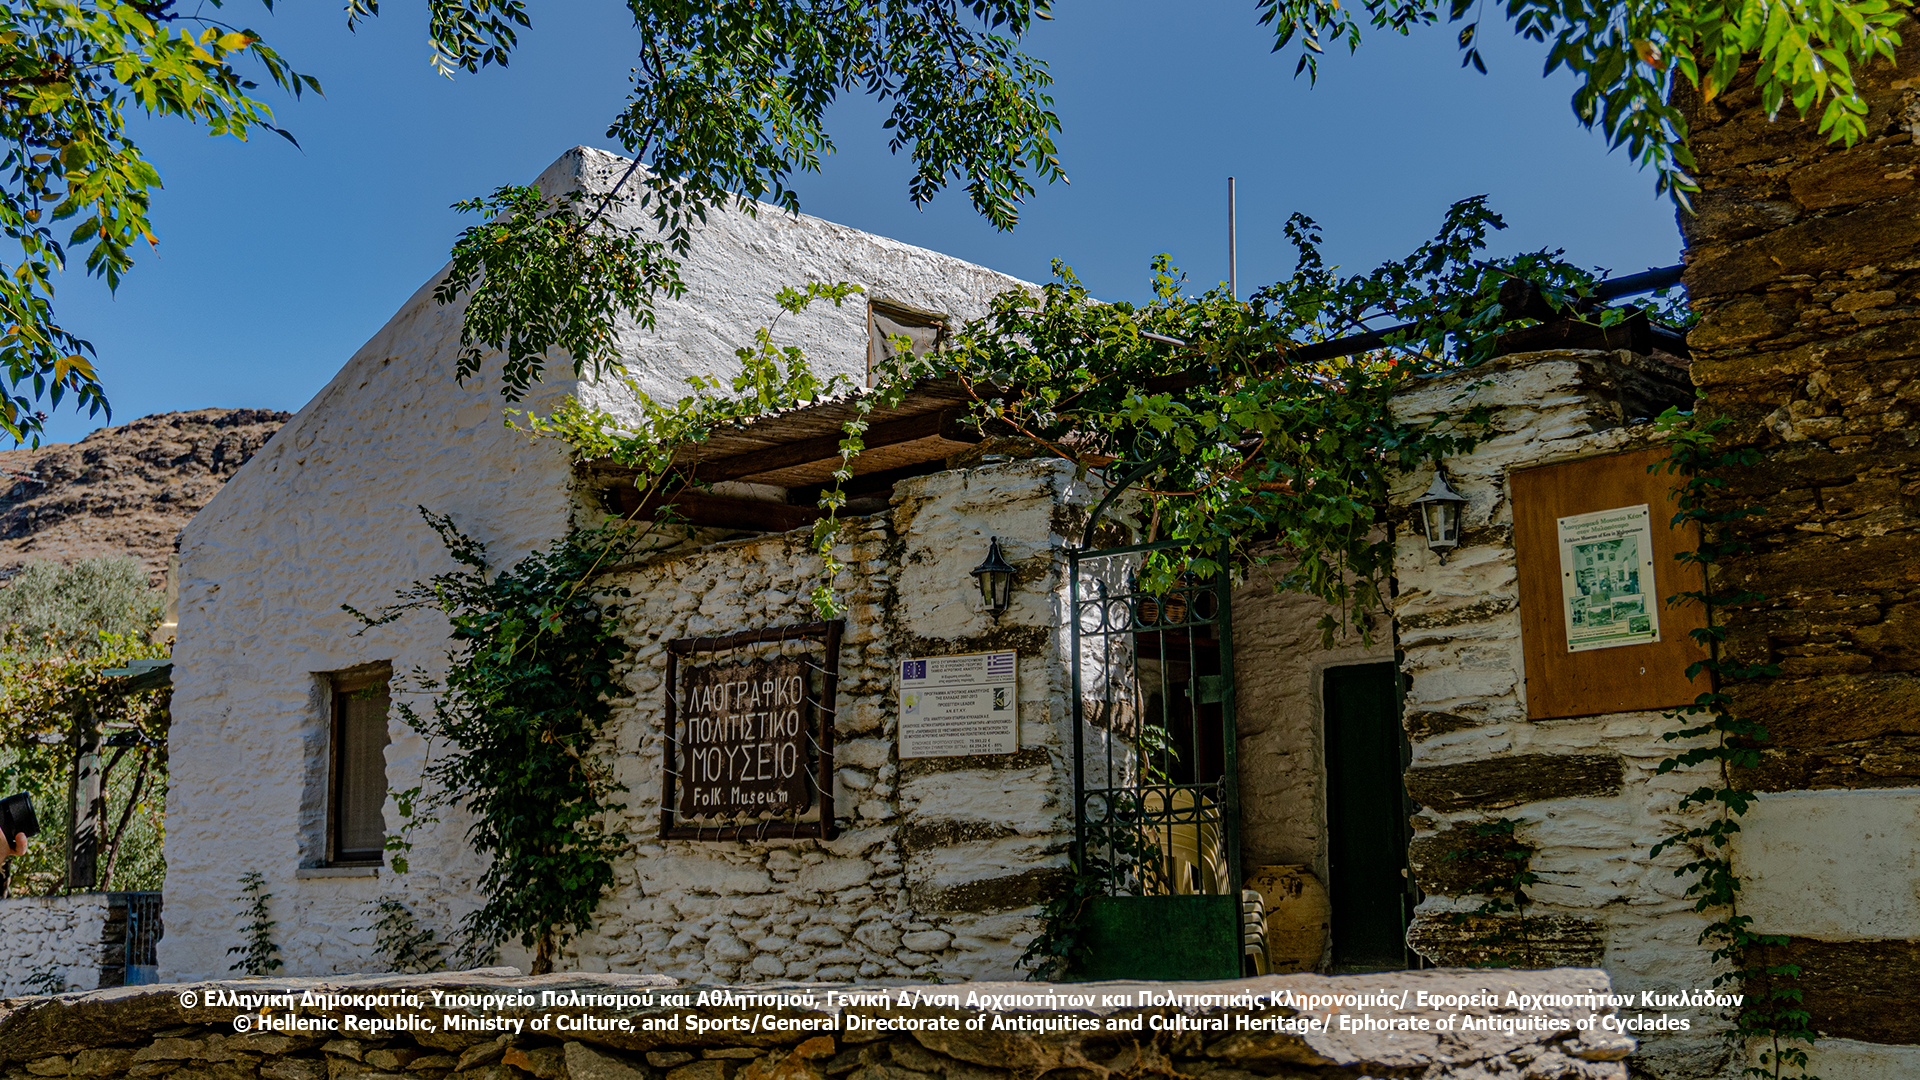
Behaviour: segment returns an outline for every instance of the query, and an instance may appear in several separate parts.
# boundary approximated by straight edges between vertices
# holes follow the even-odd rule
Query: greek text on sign
[[[900,674],[899,754],[902,759],[1015,753],[1018,749],[1016,653],[1009,651],[909,659],[902,662]]]
[[[686,671],[680,708],[678,811],[682,817],[724,817],[765,812],[788,813],[805,810],[811,803],[807,745],[806,667],[799,657],[745,663],[694,667]]]
[[[1562,609],[1569,653],[1660,641],[1659,600],[1653,562],[1650,506],[1640,505],[1558,518],[1556,525],[1563,584]]]

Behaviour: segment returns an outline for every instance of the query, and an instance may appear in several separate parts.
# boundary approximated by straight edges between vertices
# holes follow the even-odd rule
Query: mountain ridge
[[[157,587],[161,582],[179,532],[222,486],[293,414],[273,410],[212,408],[148,415],[118,426],[98,429],[77,442],[0,451],[0,551],[0,579],[8,578],[31,559],[68,563],[87,558],[125,553],[138,561]]]

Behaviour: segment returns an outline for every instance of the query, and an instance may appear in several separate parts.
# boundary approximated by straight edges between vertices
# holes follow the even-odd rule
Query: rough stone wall
[[[1477,917],[1457,918],[1482,902],[1469,888],[1498,869],[1502,842],[1475,836],[1472,825],[1506,816],[1522,822],[1518,838],[1538,849],[1530,867],[1539,875],[1526,928],[1538,964],[1592,964],[1605,967],[1619,987],[1630,991],[1709,987],[1714,972],[1697,937],[1704,923],[1686,900],[1676,852],[1649,861],[1649,845],[1686,824],[1673,809],[1701,780],[1681,772],[1658,775],[1656,766],[1682,746],[1659,738],[1674,725],[1654,711],[1532,722],[1527,717],[1511,504],[1505,489],[1510,469],[1645,447],[1653,428],[1621,424],[1595,371],[1604,353],[1559,352],[1507,356],[1488,366],[1420,385],[1396,399],[1395,414],[1405,421],[1433,420],[1479,403],[1493,407],[1492,430],[1476,450],[1444,462],[1452,486],[1467,499],[1460,545],[1441,566],[1411,523],[1398,534],[1394,619],[1408,685],[1404,719],[1414,748],[1406,785],[1419,809],[1410,854],[1412,870],[1424,894],[1409,935],[1415,950],[1444,964],[1484,961],[1490,938],[1522,929]],[[1717,1039],[1705,1036],[1649,1039],[1648,1052],[1667,1076],[1711,1076],[1722,1053]],[[1404,506],[1428,487],[1431,469],[1400,478],[1395,500]]]
[[[1381,622],[1371,646],[1364,643],[1357,627],[1335,640],[1332,649],[1323,648],[1318,622],[1327,607],[1316,599],[1296,593],[1274,592],[1271,572],[1256,567],[1232,598],[1236,715],[1239,744],[1242,867],[1244,875],[1270,864],[1307,864],[1323,884],[1328,880],[1322,676],[1328,667],[1393,659],[1391,630]]]
[[[610,723],[607,753],[626,792],[625,828],[637,844],[589,933],[569,946],[569,963],[592,970],[636,970],[717,979],[925,977],[1014,977],[1042,892],[1064,874],[1070,819],[1071,754],[1063,655],[1064,530],[1084,508],[1087,488],[1059,461],[1025,461],[935,474],[899,485],[891,512],[848,523],[839,584],[846,611],[835,728],[835,816],[842,833],[834,840],[691,841],[658,839],[666,641],[813,621],[808,595],[821,570],[806,531],[726,543],[644,564],[619,580],[635,597],[623,616],[635,649],[628,685],[635,692]],[[895,677],[902,658],[1006,648],[1019,653],[1020,750],[1012,755],[900,760],[897,754]],[[969,571],[984,555],[992,535],[1019,571],[1014,606],[996,621],[983,612]]]
[[[103,931],[109,915],[109,896],[103,892],[44,897],[13,897],[0,899],[0,997],[42,991],[44,987],[29,989],[25,980],[40,973],[50,973],[62,980],[62,989],[91,990],[99,985]]]
[[[1739,857],[1760,930],[1793,936],[1789,951],[1821,988],[1806,997],[1817,1028],[1841,1041],[1824,1044],[1814,1068],[1826,1075],[1893,1076],[1920,1073],[1920,1049],[1874,1049],[1866,1043],[1920,1044],[1920,1008],[1888,971],[1911,971],[1920,953],[1920,914],[1892,901],[1920,882],[1903,861],[1884,868],[1869,852],[1920,846],[1920,823],[1904,812],[1920,782],[1920,432],[1914,424],[1920,384],[1920,24],[1907,21],[1897,64],[1876,63],[1857,73],[1870,106],[1867,138],[1849,149],[1830,146],[1813,120],[1769,119],[1748,79],[1709,104],[1687,98],[1701,188],[1698,216],[1680,216],[1687,243],[1686,288],[1701,319],[1688,336],[1705,414],[1730,419],[1723,443],[1760,451],[1758,464],[1729,473],[1724,505],[1761,507],[1736,531],[1753,549],[1722,564],[1719,583],[1767,595],[1767,601],[1721,613],[1733,660],[1779,665],[1780,677],[1729,685],[1737,711],[1768,729],[1770,750],[1747,784],[1766,793]],[[1830,866],[1837,878],[1810,888],[1808,865]],[[1824,850],[1811,865],[1794,856],[1811,840]]]
[[[702,992],[739,992],[739,988],[682,985],[656,976],[488,977],[491,973],[333,980],[279,979],[137,988],[63,997],[0,1001],[0,1080],[70,1077],[199,1080],[871,1080],[1118,1080],[1146,1076],[1224,1080],[1392,1077],[1450,1080],[1625,1080],[1633,1039],[1600,1031],[1325,1032],[1153,1030],[1152,1023],[1231,1024],[1236,1013],[1280,1021],[1301,1016],[1290,1006],[1243,1009],[1139,1006],[1138,994],[1376,994],[1383,993],[1568,995],[1607,991],[1605,972],[1424,972],[1333,979],[1299,974],[1234,983],[1045,985],[980,983],[940,988],[961,1006],[828,1001],[828,987],[754,986],[746,994],[805,991],[817,995],[815,1006],[694,1005]],[[415,996],[423,1005],[274,1007],[273,1014],[310,1022],[358,1017],[423,1020],[433,1028],[370,1033],[234,1033],[234,1019],[254,1010],[207,1003],[227,995]],[[435,1006],[436,990],[446,999],[555,994],[650,996],[652,1003],[627,1006]],[[1129,1001],[1045,1011],[1015,1007],[990,1015],[964,1005],[969,995],[1046,995],[1054,992],[1111,995]],[[1410,1006],[1348,1009],[1372,1017],[1510,1019],[1522,1010],[1497,1006],[1443,1010]],[[518,1019],[527,1030],[503,1034],[448,1031],[450,1017]],[[883,1031],[857,1023],[860,1018],[946,1022],[958,1030]],[[1100,1029],[1039,1033],[986,1026],[993,1017],[1010,1024],[1068,1020]],[[682,1021],[694,1018],[760,1029],[692,1033]],[[1548,1007],[1536,1014],[1571,1021],[1590,1015],[1587,1009]],[[810,1025],[802,1030],[767,1031],[764,1018]],[[560,1017],[591,1020],[592,1030],[560,1030]],[[977,1017],[984,1030],[961,1028]]]
[[[238,880],[247,871],[261,871],[287,971],[319,974],[377,967],[366,907],[386,894],[401,898],[428,924],[447,927],[477,902],[472,888],[480,873],[457,814],[415,835],[410,874],[322,866],[330,703],[324,673],[373,662],[437,671],[445,654],[445,623],[419,614],[362,634],[340,605],[375,610],[406,585],[454,565],[417,512],[424,505],[487,544],[493,558],[508,564],[561,533],[574,509],[564,448],[502,429],[497,363],[463,385],[453,381],[461,308],[432,302],[435,275],[219,493],[183,533],[168,813],[169,931],[159,947],[163,977],[211,977],[231,970],[226,950],[239,939]],[[967,318],[984,309],[987,296],[1019,283],[954,259],[765,207],[756,219],[732,210],[714,214],[697,238],[684,298],[660,303],[658,336],[622,335],[639,382],[646,391],[678,396],[690,374],[726,375],[738,365],[732,351],[772,318],[771,294],[812,277],[861,282],[875,292]],[[865,305],[857,302],[781,321],[780,338],[806,346],[826,371],[861,372],[867,349]],[[539,179],[549,190],[608,183],[618,159],[582,148],[567,153]],[[558,370],[523,403],[542,412],[571,395],[619,409],[622,389],[584,384]],[[415,784],[427,747],[395,718],[386,763],[390,790]],[[389,830],[401,821],[391,799],[385,811]]]

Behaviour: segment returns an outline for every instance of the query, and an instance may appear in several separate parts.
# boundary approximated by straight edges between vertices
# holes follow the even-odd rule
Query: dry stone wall
[[[1674,808],[1701,781],[1682,772],[1659,774],[1657,765],[1683,745],[1661,741],[1673,724],[1657,712],[1633,712],[1539,722],[1528,722],[1508,472],[1516,468],[1645,447],[1653,435],[1652,425],[1623,423],[1606,377],[1608,354],[1570,351],[1513,355],[1400,395],[1394,408],[1401,420],[1428,422],[1480,403],[1492,407],[1491,430],[1474,451],[1445,461],[1449,482],[1467,499],[1460,545],[1442,566],[1411,521],[1398,534],[1394,619],[1407,682],[1405,721],[1414,749],[1406,787],[1419,808],[1409,858],[1424,897],[1409,933],[1415,950],[1441,963],[1482,963],[1496,952],[1519,953],[1523,965],[1599,965],[1627,991],[1710,987],[1715,972],[1697,938],[1703,925],[1674,870],[1683,860],[1676,852],[1650,861],[1648,847],[1687,824]],[[1510,866],[1507,838],[1480,836],[1474,826],[1501,818],[1518,819],[1517,840],[1535,850],[1530,867],[1542,880],[1526,890],[1532,900],[1525,923],[1473,914],[1485,899],[1472,886]],[[1648,1039],[1647,1053],[1669,1076],[1713,1076],[1725,1053],[1711,1033]],[[1404,506],[1429,486],[1430,469],[1400,478],[1395,500]]]
[[[0,996],[56,990],[91,990],[99,985],[102,964],[101,943],[110,912],[109,895],[102,892],[44,897],[15,897],[0,899]],[[29,985],[29,979],[48,979],[58,985]]]
[[[901,483],[889,513],[849,521],[839,556],[846,568],[837,584],[846,607],[834,732],[836,839],[659,840],[666,641],[809,622],[816,618],[807,596],[822,572],[806,531],[724,543],[638,565],[616,579],[633,594],[622,614],[634,652],[626,683],[634,693],[611,721],[603,759],[626,790],[623,826],[635,843],[590,931],[569,946],[569,963],[588,969],[660,971],[718,979],[801,979],[1017,977],[1016,961],[1036,927],[1037,905],[1066,872],[1072,774],[1063,637],[1065,531],[1084,511],[1088,491],[1062,462],[1035,460],[945,472]],[[1019,750],[1013,755],[898,759],[895,679],[900,659],[998,649],[1018,651]],[[1019,571],[1013,608],[996,620],[983,611],[969,570],[983,558],[993,536]]]
[[[1722,444],[1758,451],[1757,463],[1727,472],[1723,508],[1758,507],[1736,531],[1752,550],[1723,561],[1718,582],[1768,599],[1722,613],[1730,659],[1779,666],[1779,677],[1728,685],[1737,713],[1763,725],[1771,736],[1763,764],[1742,782],[1765,793],[1754,826],[1780,830],[1777,840],[1754,832],[1738,859],[1762,931],[1792,936],[1786,957],[1805,968],[1806,1006],[1826,1037],[1812,1067],[1823,1075],[1906,1076],[1920,1072],[1920,1005],[1909,988],[1920,960],[1920,912],[1885,906],[1886,895],[1912,895],[1917,878],[1899,860],[1920,844],[1920,823],[1901,811],[1920,787],[1920,428],[1920,144],[1920,24],[1907,21],[1897,63],[1877,62],[1857,71],[1869,107],[1866,138],[1849,149],[1828,144],[1813,118],[1769,117],[1748,74],[1710,103],[1686,95],[1701,188],[1698,215],[1680,217],[1687,244],[1686,288],[1700,319],[1689,335],[1705,415],[1729,419]],[[1815,867],[1828,867],[1833,879],[1809,886]],[[1889,866],[1874,853],[1902,852]]]
[[[1506,1006],[1357,1008],[1346,1015],[1427,1021],[1431,1029],[1452,1014],[1455,1030],[1289,1032],[1236,1027],[1236,1017],[1285,1022],[1303,1019],[1302,1008],[1142,1005],[1140,995],[1227,994],[1274,995],[1407,993],[1554,996],[1606,992],[1606,974],[1590,970],[1541,972],[1424,972],[1332,979],[1307,975],[1207,984],[970,984],[938,988],[959,1005],[899,1003],[907,988],[766,984],[745,988],[686,985],[656,976],[558,975],[523,979],[490,972],[344,979],[251,979],[0,1001],[0,1080],[68,1077],[107,1080],[897,1080],[1165,1080],[1389,1077],[1428,1080],[1625,1080],[1633,1039],[1599,1030],[1460,1030],[1467,1021],[1511,1020],[1528,1012]],[[970,996],[1031,995],[1040,1000],[1057,993],[1091,994],[1093,1004],[1049,1009],[1017,1006],[990,1014],[964,1005]],[[576,993],[648,1000],[628,1005],[485,1005],[487,998],[571,999]],[[755,1007],[763,994],[811,994],[813,1006]],[[1555,1005],[1530,1012],[1557,1021],[1594,1015],[1587,1007]],[[235,1031],[264,1011],[282,1017],[283,1031]],[[235,1003],[242,995],[286,997],[265,1011]],[[348,1015],[382,1022],[389,1030],[343,1030]],[[1038,1031],[1037,1024],[1063,1022],[1098,1030]],[[498,1030],[454,1030],[462,1020],[500,1025]],[[738,1030],[691,1031],[692,1018]],[[353,996],[387,1003],[355,1007],[342,1001]],[[884,1030],[883,1022],[915,1024],[915,1031]],[[733,1005],[696,1003],[743,994]]]

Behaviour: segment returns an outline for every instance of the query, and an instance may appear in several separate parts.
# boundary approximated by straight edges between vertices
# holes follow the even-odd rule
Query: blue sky
[[[876,106],[854,99],[835,108],[836,156],[798,184],[804,212],[946,252],[1036,281],[1061,257],[1102,297],[1142,298],[1152,256],[1166,251],[1202,285],[1225,278],[1225,177],[1238,177],[1242,293],[1292,270],[1280,225],[1296,210],[1324,225],[1328,260],[1358,271],[1429,239],[1450,202],[1483,193],[1512,226],[1495,238],[1495,253],[1558,246],[1577,262],[1622,274],[1678,261],[1680,242],[1671,206],[1653,194],[1653,179],[1571,118],[1567,77],[1541,78],[1542,47],[1499,31],[1482,35],[1489,76],[1461,69],[1449,27],[1368,39],[1356,55],[1329,54],[1316,87],[1292,77],[1293,57],[1274,55],[1251,0],[1057,0],[1056,18],[1032,35],[1029,49],[1052,63],[1068,184],[1042,189],[1012,233],[999,233],[973,215],[960,191],[919,210],[906,199],[907,166],[888,154]],[[272,136],[245,145],[170,123],[145,125],[140,138],[166,179],[154,213],[161,243],[111,296],[99,283],[71,275],[58,293],[63,320],[96,345],[117,422],[160,411],[217,406],[299,409],[412,291],[438,270],[463,222],[451,202],[533,177],[568,147],[582,143],[616,149],[604,131],[624,100],[633,36],[617,0],[532,5],[535,20],[510,68],[446,81],[429,68],[421,5],[396,3],[357,35],[346,32],[338,4],[280,4],[272,15],[232,2],[226,9],[323,82],[327,95],[275,103],[299,150]],[[48,425],[51,440],[73,440],[106,422],[61,409]]]

